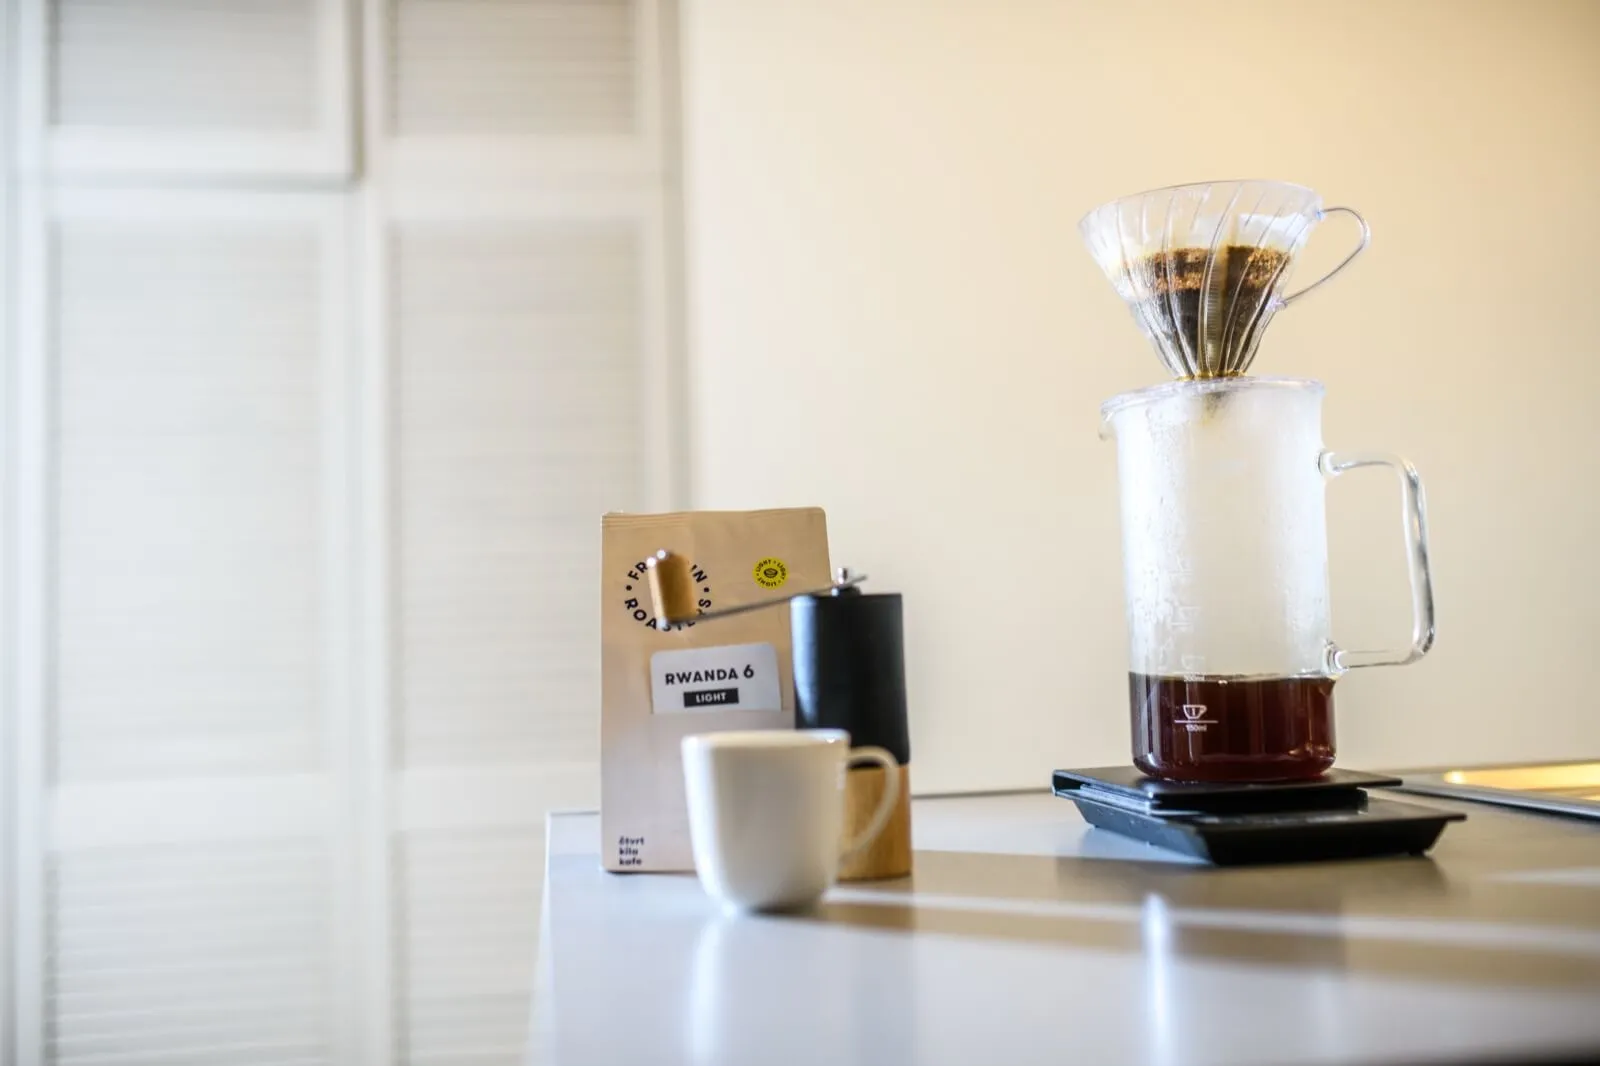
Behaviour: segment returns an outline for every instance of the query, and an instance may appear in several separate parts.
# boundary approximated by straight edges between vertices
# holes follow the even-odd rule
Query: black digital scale
[[[1466,815],[1367,795],[1367,789],[1399,786],[1399,778],[1334,769],[1313,780],[1262,784],[1164,782],[1145,776],[1132,766],[1053,771],[1053,793],[1072,801],[1091,825],[1220,865],[1296,862],[1422,854],[1435,844],[1447,823],[1464,820]]]

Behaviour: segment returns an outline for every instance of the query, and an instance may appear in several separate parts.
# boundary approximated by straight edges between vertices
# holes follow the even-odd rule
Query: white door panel
[[[647,187],[662,177],[662,3],[651,0],[368,0],[369,101],[372,148],[379,166],[395,180],[464,179],[478,184],[496,181],[571,189],[577,183]]]
[[[353,163],[351,13],[345,0],[21,0],[23,43],[35,58],[23,76],[38,81],[31,99],[39,134],[36,164],[59,178],[106,177],[255,180],[328,180],[348,177]]]
[[[681,468],[670,163],[664,145],[672,7],[657,0],[0,0],[24,46],[0,71],[17,137],[0,121],[0,165],[14,151],[16,226],[0,205],[0,332],[8,494],[0,494],[6,660],[3,799],[12,828],[0,896],[17,935],[0,943],[0,1064],[521,1063],[528,1034],[547,810],[598,803],[598,656],[594,594],[600,513],[677,506]]]
[[[114,1052],[129,1062],[336,1062],[351,1045],[348,990],[354,974],[351,774],[347,595],[343,590],[350,427],[346,424],[346,237],[340,197],[78,192],[38,195],[30,275],[42,278],[22,359],[45,414],[22,445],[41,475],[32,483],[43,536],[41,571],[28,577],[42,641],[30,647],[18,734],[37,743],[20,810],[38,818],[38,829],[19,835],[23,887],[18,926],[45,931],[43,941],[19,941],[19,1002],[37,1004],[38,1016],[23,1018],[22,1061],[90,1062]],[[256,999],[284,1006],[276,1017],[248,1009]]]

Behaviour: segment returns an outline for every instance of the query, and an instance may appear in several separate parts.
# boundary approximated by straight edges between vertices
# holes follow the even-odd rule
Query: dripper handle
[[[1434,603],[1430,569],[1425,499],[1420,475],[1411,463],[1395,455],[1373,452],[1326,452],[1320,456],[1319,465],[1324,476],[1331,478],[1361,467],[1389,467],[1398,475],[1401,489],[1401,516],[1406,544],[1413,616],[1412,637],[1409,647],[1399,649],[1361,650],[1341,649],[1329,643],[1326,663],[1331,675],[1337,676],[1352,668],[1386,665],[1403,665],[1417,661],[1431,649],[1435,636]]]
[[[1340,262],[1320,278],[1294,293],[1283,297],[1278,302],[1278,306],[1282,308],[1299,299],[1331,279],[1349,265],[1369,244],[1371,235],[1369,225],[1361,214],[1353,208],[1342,206],[1333,206],[1320,210],[1319,221],[1330,214],[1338,212],[1347,214],[1355,219],[1360,228],[1360,240],[1357,246]]]

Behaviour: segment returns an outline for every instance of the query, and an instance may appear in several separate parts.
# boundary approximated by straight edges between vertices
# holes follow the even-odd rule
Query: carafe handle
[[[1285,307],[1330,280],[1348,266],[1369,244],[1371,235],[1369,225],[1361,214],[1353,208],[1342,206],[1333,206],[1320,210],[1318,221],[1332,213],[1344,213],[1353,217],[1360,228],[1360,240],[1357,246],[1339,263],[1317,280],[1294,293],[1283,297],[1278,302],[1278,308]]]
[[[1341,649],[1330,642],[1327,663],[1330,673],[1336,676],[1352,668],[1386,665],[1402,665],[1417,661],[1431,649],[1435,635],[1433,594],[1430,571],[1424,490],[1417,470],[1405,459],[1387,453],[1324,451],[1318,464],[1325,477],[1332,478],[1357,468],[1374,466],[1389,467],[1400,477],[1402,531],[1406,544],[1413,616],[1411,644],[1408,648],[1362,651]]]

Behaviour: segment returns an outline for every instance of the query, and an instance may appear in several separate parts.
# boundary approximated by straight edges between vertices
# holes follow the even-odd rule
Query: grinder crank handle
[[[696,613],[694,590],[687,558],[662,549],[646,561],[647,575],[656,613],[663,623],[662,628],[682,628],[687,624],[719,619],[757,611],[787,602],[800,596],[825,594],[857,586],[866,580],[868,575],[856,573],[848,568],[839,568],[835,573],[835,582],[829,586],[796,591],[788,594],[737,606]]]

